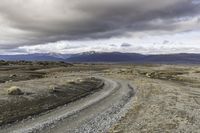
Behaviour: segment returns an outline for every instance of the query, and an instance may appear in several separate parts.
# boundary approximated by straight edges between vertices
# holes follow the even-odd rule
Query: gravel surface
[[[82,125],[80,128],[70,132],[74,132],[79,133],[86,132],[91,132],[95,133],[102,132],[108,132],[108,128],[109,130],[112,126],[113,125],[123,117],[124,117],[126,113],[127,113],[130,108],[131,107],[133,98],[134,92],[133,88],[130,85],[130,93],[125,94],[127,95],[122,96],[122,98],[114,104],[107,110],[98,114],[97,117],[96,117],[92,119],[88,122],[87,123]]]

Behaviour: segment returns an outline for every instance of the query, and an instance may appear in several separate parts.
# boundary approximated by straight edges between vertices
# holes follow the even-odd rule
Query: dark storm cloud
[[[0,30],[4,32],[0,32],[0,48],[13,48],[25,45],[33,45],[43,43],[52,42],[60,40],[69,40],[92,39],[107,38],[119,36],[125,36],[129,33],[133,33],[143,31],[151,31],[156,34],[158,31],[171,32],[181,32],[185,30],[192,30],[197,25],[199,25],[198,21],[189,25],[183,23],[199,15],[200,9],[199,2],[196,0],[125,0],[103,0],[99,1],[89,0],[72,0],[74,1],[65,0],[12,0],[12,2],[7,0],[1,0],[0,9],[0,23],[1,25]]]

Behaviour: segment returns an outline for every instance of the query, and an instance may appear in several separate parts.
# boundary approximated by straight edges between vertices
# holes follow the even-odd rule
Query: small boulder
[[[52,84],[49,88],[50,93],[60,92],[58,91],[60,91],[60,87],[53,85]]]
[[[96,78],[95,77],[91,77],[91,80],[95,80]]]
[[[76,83],[80,83],[85,81],[86,80],[80,78],[76,80]]]
[[[12,74],[8,77],[13,78],[17,77],[17,75],[16,74]]]
[[[7,89],[8,96],[9,95],[22,95],[23,93],[20,89],[19,87],[13,86]]]
[[[151,78],[151,73],[146,73],[146,77]]]
[[[70,84],[75,84],[76,83],[75,80],[71,80],[67,82]]]

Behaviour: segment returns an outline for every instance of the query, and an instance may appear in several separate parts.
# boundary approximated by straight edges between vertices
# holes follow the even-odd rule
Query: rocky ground
[[[124,69],[119,72],[115,71],[110,71],[111,75],[110,76],[114,75],[120,77],[127,79],[130,79],[135,86],[137,90],[136,94],[132,103],[132,107],[131,108],[124,118],[123,118],[109,131],[114,133],[119,132],[131,133],[152,132],[152,133],[159,132],[192,132],[196,133],[200,132],[200,93],[200,72],[199,74],[200,66],[168,65],[150,65],[142,66],[130,66]]]

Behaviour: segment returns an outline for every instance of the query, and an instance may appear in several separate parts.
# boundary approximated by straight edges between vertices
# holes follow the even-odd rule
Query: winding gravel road
[[[97,133],[100,132],[105,132],[125,114],[128,108],[129,103],[134,94],[134,89],[130,85],[128,81],[116,81],[109,79],[100,77],[105,83],[104,88],[97,92],[79,100],[61,107],[55,109],[37,116],[28,119],[8,126],[1,129],[0,133],[33,133],[31,132],[38,133],[71,133],[78,132],[76,133],[93,132]]]

